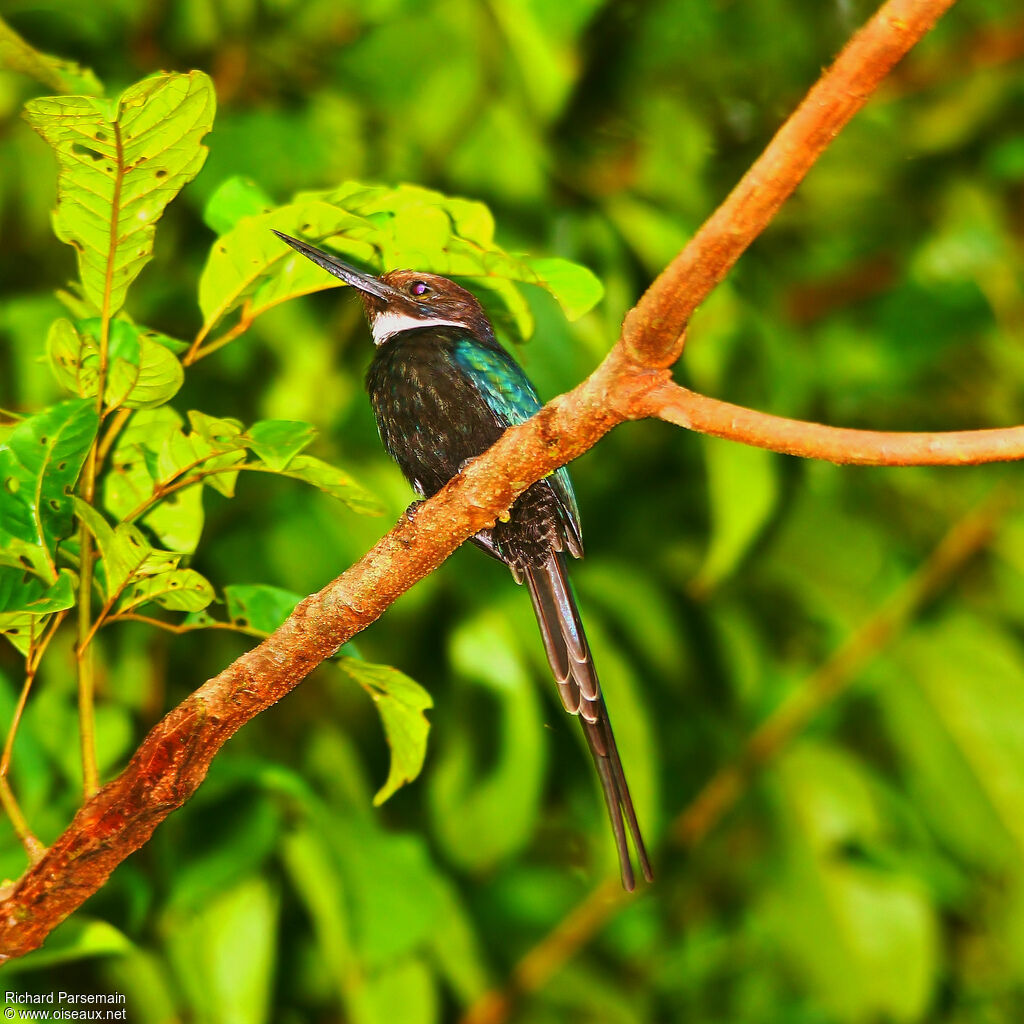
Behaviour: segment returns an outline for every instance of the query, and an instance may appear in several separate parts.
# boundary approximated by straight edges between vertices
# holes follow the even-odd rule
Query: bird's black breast
[[[419,493],[430,497],[454,476],[465,461],[482,453],[497,440],[503,429],[475,386],[454,360],[454,344],[461,332],[457,329],[422,328],[402,332],[379,346],[367,374],[367,387],[383,444]]]
[[[427,327],[401,332],[378,346],[365,381],[383,444],[418,493],[428,498],[442,488],[459,470],[464,463],[489,449],[509,425],[488,404],[481,390],[455,358],[455,345],[470,335],[458,327]],[[532,485],[513,505],[507,522],[501,522],[474,538],[482,548],[507,563],[519,577],[526,566],[541,564],[553,550],[576,543],[575,532],[569,530],[566,514],[550,485],[545,480]]]

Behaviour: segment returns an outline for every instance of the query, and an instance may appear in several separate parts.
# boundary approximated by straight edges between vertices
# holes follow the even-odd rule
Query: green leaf
[[[908,783],[916,803],[944,843],[969,863],[990,872],[1005,871],[1008,864],[1024,862],[1024,692],[1020,685],[1020,650],[1017,638],[995,624],[961,612],[947,615],[929,627],[920,629],[901,643],[894,679],[879,689],[878,699],[892,743],[908,769]]]
[[[229,620],[237,625],[267,635],[275,631],[288,617],[302,598],[299,594],[280,588],[268,585],[235,584],[224,587],[224,595]]]
[[[419,957],[405,957],[387,964],[368,974],[361,986],[354,991],[354,1020],[360,1024],[380,1024],[399,1020],[406,1024],[434,1024],[439,1018],[439,1000],[432,972]]]
[[[314,264],[299,256],[272,233],[272,229],[307,238],[322,239],[340,235],[350,240],[345,248],[347,254],[363,261],[373,257],[372,245],[352,241],[358,233],[372,233],[372,228],[355,217],[324,202],[312,201],[285,206],[266,214],[243,217],[233,229],[215,242],[199,281],[199,304],[204,317],[203,336],[207,336],[227,316],[244,305],[244,317],[250,320],[271,307],[296,296],[315,292],[339,283]]]
[[[342,470],[314,457],[302,455],[297,455],[292,458],[281,472],[285,476],[304,481],[315,486],[324,492],[342,501],[353,511],[368,515],[380,515],[384,509],[378,499]]]
[[[55,150],[59,165],[58,202],[53,221],[58,238],[75,247],[85,296],[97,310],[111,316],[123,306],[127,289],[152,256],[155,225],[167,204],[200,169],[207,153],[200,140],[212,127],[215,99],[212,83],[204,73],[195,70],[187,75],[162,73],[133,85],[116,101],[79,96],[37,98],[26,104],[25,115],[29,123]]]
[[[284,868],[313,925],[320,951],[338,988],[338,994],[343,1002],[346,998],[351,979],[341,965],[354,962],[353,942],[351,932],[350,912],[338,868],[325,836],[318,830],[300,824],[284,837],[281,845]]]
[[[22,654],[26,654],[32,638],[40,634],[51,614],[71,608],[75,603],[74,587],[76,578],[70,570],[62,569],[55,583],[50,585],[20,568],[0,565],[0,634],[6,637]]]
[[[103,87],[92,71],[73,62],[42,53],[31,46],[4,21],[0,18],[0,68],[27,74],[58,93],[81,93],[93,95],[103,94]]]
[[[167,344],[174,341],[123,320],[111,322],[108,343],[108,369],[103,401],[107,408],[123,407],[134,409],[154,408],[167,402],[180,388],[184,380],[184,369]],[[48,339],[48,348],[52,367],[59,383],[83,397],[96,395],[99,377],[101,320],[93,318],[79,322],[78,328],[66,319],[59,319],[52,325]]]
[[[128,523],[119,523],[112,529],[100,513],[81,499],[75,498],[75,511],[93,535],[100,553],[105,597],[110,600],[117,596],[128,584],[142,578],[166,573],[177,568],[182,554],[153,548],[147,541],[138,527]]]
[[[252,451],[271,469],[277,471],[284,470],[293,457],[310,444],[316,437],[317,431],[311,424],[301,421],[279,420],[264,420],[253,424],[246,433],[245,438]]]
[[[160,479],[159,462],[164,449],[170,447],[175,436],[181,434],[182,418],[175,410],[165,406],[154,410],[137,412],[119,436],[111,457],[108,471],[104,476],[103,506],[118,520],[136,519],[155,534],[162,544],[169,549],[188,553],[194,550],[201,534],[203,525],[202,486],[198,485],[177,491],[142,513],[138,511],[149,503],[156,492],[156,481]]]
[[[452,737],[434,760],[429,789],[431,818],[434,831],[447,856],[456,863],[475,870],[487,870],[525,845],[532,833],[539,810],[544,774],[543,720],[537,689],[532,683],[518,637],[507,616],[491,607],[460,625],[451,638],[451,660],[459,672],[485,685],[488,702],[487,717],[491,724],[486,750],[475,747],[472,736],[461,732]]]
[[[239,176],[234,176],[222,182],[211,196],[204,207],[203,216],[204,221],[217,235],[223,235],[233,229],[242,218],[269,212],[274,206],[273,202],[256,183],[250,179]]]
[[[844,853],[847,849],[878,844],[885,839],[873,794],[859,765],[836,749],[804,743],[783,758],[778,770],[778,788],[786,848],[783,868],[774,878],[765,924],[826,1009],[829,1019],[852,1023],[876,1020],[918,1022],[927,1012],[938,977],[938,936],[936,915],[919,880],[903,871],[882,869]]]
[[[171,958],[178,969],[176,973],[188,994],[190,1004],[198,1009],[197,1019],[235,1024],[262,1024],[271,1019],[270,1007],[279,929],[280,901],[275,888],[261,877],[251,877],[238,882],[202,907],[187,915],[181,915],[169,932],[168,944]]]
[[[117,613],[132,611],[144,604],[154,602],[169,610],[196,612],[206,607],[214,600],[215,594],[209,582],[197,572],[191,569],[174,569],[138,581],[129,587],[117,607]]]
[[[691,586],[697,593],[709,590],[732,573],[758,536],[774,509],[778,495],[775,455],[765,450],[714,438],[704,438],[708,493],[712,526],[709,544],[703,563]]]
[[[377,706],[391,750],[391,763],[388,778],[374,798],[374,805],[379,806],[399,788],[417,777],[424,762],[429,723],[423,712],[433,706],[432,698],[418,683],[392,667],[368,663],[358,659],[345,657],[339,660],[339,665],[367,691]]]
[[[4,561],[16,560],[51,581],[56,581],[55,544],[72,530],[72,501],[69,492],[76,482],[98,428],[98,417],[94,402],[86,400],[69,400],[20,421],[0,446],[0,550]]]
[[[346,259],[377,269],[414,268],[449,276],[479,279],[482,291],[495,294],[512,327],[513,336],[526,335],[533,329],[528,309],[510,282],[529,283],[548,289],[573,319],[592,307],[601,298],[602,286],[590,271],[560,259],[530,260],[509,255],[493,242],[494,220],[484,205],[416,186],[378,187],[349,182],[331,191],[298,194],[294,202],[271,212],[241,217],[215,244],[200,281],[200,304],[204,317],[204,338],[230,314],[240,308],[243,325],[273,305],[294,297],[338,286],[339,281],[290,249],[271,233],[276,229],[331,248]]]
[[[531,258],[526,261],[528,266],[537,276],[535,283],[549,291],[559,303],[570,321],[576,320],[597,305],[603,297],[604,287],[595,274],[586,267],[561,258]]]

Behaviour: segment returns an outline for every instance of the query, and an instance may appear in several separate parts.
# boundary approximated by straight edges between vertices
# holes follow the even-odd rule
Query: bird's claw
[[[415,519],[420,507],[424,504],[424,500],[418,498],[408,505],[404,514],[409,523],[414,523]]]

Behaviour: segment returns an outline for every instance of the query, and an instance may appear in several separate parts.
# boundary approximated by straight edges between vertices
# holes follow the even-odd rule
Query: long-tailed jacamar
[[[535,390],[521,368],[498,343],[482,306],[470,292],[443,276],[397,269],[377,278],[350,267],[332,255],[277,231],[283,241],[358,291],[377,350],[365,380],[383,443],[420,497],[431,497],[459,472],[461,465],[486,451],[510,425],[523,423],[541,408]],[[565,551],[579,558],[583,554],[578,507],[566,468],[530,486],[495,525],[474,535],[474,543],[508,566],[517,582],[528,585],[547,655],[565,710],[579,718],[599,775],[614,834],[625,889],[635,885],[625,832],[628,826],[644,877],[651,881],[652,874],[593,660],[566,572]]]

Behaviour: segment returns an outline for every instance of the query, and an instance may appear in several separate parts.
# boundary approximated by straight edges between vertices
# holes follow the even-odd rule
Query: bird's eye
[[[428,293],[432,290],[429,285],[422,281],[417,281],[412,283],[409,290],[412,295],[418,297]]]

